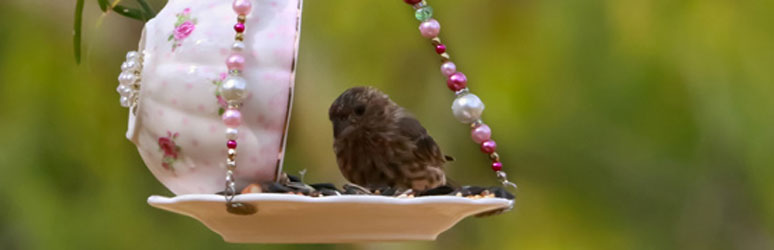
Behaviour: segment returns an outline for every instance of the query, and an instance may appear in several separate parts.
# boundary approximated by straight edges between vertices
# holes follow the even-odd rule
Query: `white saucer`
[[[253,204],[259,211],[252,215],[236,215],[228,213],[225,208],[225,201],[223,196],[212,194],[192,194],[173,197],[151,196],[147,202],[154,207],[195,218],[222,236],[225,241],[236,243],[343,243],[377,241],[432,240],[467,216],[512,207],[514,201],[501,198],[490,198],[474,199],[452,196],[430,196],[411,198],[400,198],[371,195],[352,195],[317,197],[311,197],[288,194],[255,193],[236,196],[234,201]]]

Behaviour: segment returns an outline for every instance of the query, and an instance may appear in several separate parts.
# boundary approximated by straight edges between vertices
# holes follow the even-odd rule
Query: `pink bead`
[[[237,147],[237,142],[234,140],[228,140],[227,145],[228,148],[233,149]]]
[[[435,50],[437,53],[438,54],[444,54],[442,53],[446,52],[446,46],[443,44],[439,44],[435,46]]]
[[[453,62],[449,61],[444,63],[441,66],[441,73],[448,77],[456,72],[456,66]]]
[[[245,59],[242,55],[236,54],[232,54],[227,58],[226,63],[229,70],[243,70],[244,68],[245,63]]]
[[[465,75],[461,72],[456,72],[449,76],[448,80],[447,81],[447,87],[451,90],[456,92],[465,88],[467,84],[467,79]]]
[[[493,162],[491,166],[493,171],[498,171],[502,170],[502,163],[500,162]]]
[[[495,141],[491,140],[488,140],[481,143],[481,151],[488,154],[494,153],[496,149],[496,145]]]
[[[240,126],[242,121],[241,117],[241,113],[239,110],[233,109],[228,109],[222,114],[222,119],[225,125],[230,128],[236,128]]]
[[[245,25],[242,23],[238,23],[234,25],[234,30],[239,33],[240,33],[244,32],[245,28]]]
[[[234,0],[233,4],[232,6],[234,11],[238,14],[242,15],[246,15],[250,13],[252,6],[251,2],[248,0]]]
[[[439,23],[438,21],[434,19],[430,19],[420,24],[419,29],[421,33],[422,36],[426,38],[432,38],[436,37],[439,33],[441,28]]]
[[[489,126],[485,124],[482,124],[472,129],[471,134],[471,136],[473,141],[479,144],[483,143],[483,142],[491,139],[491,130]]]
[[[414,5],[422,1],[423,0],[404,0],[405,3],[412,5]]]

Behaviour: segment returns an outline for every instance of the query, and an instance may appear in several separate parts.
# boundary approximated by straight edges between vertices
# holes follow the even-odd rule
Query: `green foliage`
[[[107,12],[108,8],[110,4],[108,1],[109,0],[98,0],[98,3],[102,12]]]
[[[144,17],[146,21],[155,16],[156,14],[154,10],[151,7],[146,1],[147,0],[137,0],[138,4],[139,4],[143,11]]]
[[[84,0],[77,0],[76,3],[74,18],[74,27],[73,38],[74,52],[76,63],[80,63],[81,57],[81,49],[82,27],[82,18],[84,6]]]
[[[148,21],[156,15],[155,11],[151,7],[146,0],[135,0],[140,5],[141,9],[127,7],[117,4],[122,0],[115,0],[114,4],[109,4],[107,0],[97,0],[100,8],[103,13],[107,13],[111,10],[119,15],[144,22]],[[80,64],[81,60],[82,20],[84,4],[84,0],[76,0],[76,11],[74,17],[75,22],[74,29],[74,55],[77,64]]]
[[[125,17],[138,20],[143,22],[149,20],[150,18],[148,13],[143,12],[143,10],[139,9],[131,8],[119,5],[115,5],[112,9],[114,12]]]

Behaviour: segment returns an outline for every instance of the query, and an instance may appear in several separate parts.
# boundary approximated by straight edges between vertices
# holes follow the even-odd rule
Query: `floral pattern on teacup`
[[[173,41],[172,50],[173,51],[178,47],[182,46],[182,41],[189,36],[195,30],[197,22],[197,18],[191,18],[191,8],[186,8],[180,13],[176,14],[177,20],[174,25],[174,28],[168,38],[168,41]]]
[[[163,152],[162,165],[165,169],[170,170],[174,172],[173,164],[177,161],[181,151],[181,147],[176,144],[175,140],[179,135],[179,133],[173,133],[167,130],[167,136],[158,138],[159,151]]]

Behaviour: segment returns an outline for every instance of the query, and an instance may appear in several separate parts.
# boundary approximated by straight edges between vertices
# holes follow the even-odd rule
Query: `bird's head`
[[[390,112],[399,107],[390,100],[388,95],[373,87],[362,86],[351,88],[342,93],[333,103],[329,110],[329,118],[333,124],[334,134],[334,138],[354,130],[370,127],[376,125],[388,123],[394,112]]]

